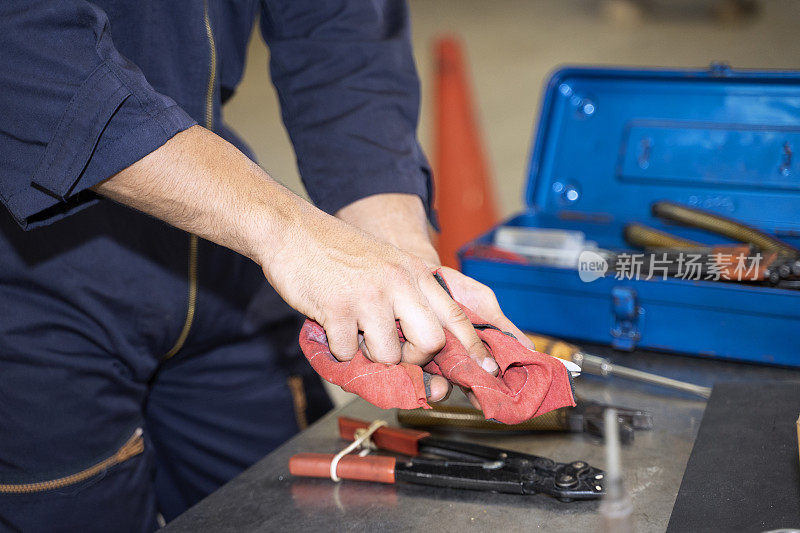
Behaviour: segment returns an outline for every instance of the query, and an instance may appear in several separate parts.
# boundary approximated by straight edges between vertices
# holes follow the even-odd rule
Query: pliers
[[[419,428],[434,428],[496,432],[547,431],[563,431],[588,434],[603,438],[605,435],[603,411],[609,407],[614,407],[618,412],[620,440],[626,445],[634,440],[634,430],[648,430],[653,428],[652,414],[648,411],[608,405],[576,398],[577,403],[575,407],[566,407],[554,410],[522,423],[509,425],[486,419],[481,411],[470,407],[450,405],[433,405],[431,409],[398,410],[398,421],[404,426]]]
[[[527,495],[543,493],[564,501],[599,499],[605,494],[604,472],[581,460],[565,463],[558,463],[548,458],[464,442],[435,438],[427,432],[393,427],[381,427],[371,436],[376,448],[406,455],[406,459],[383,455],[344,455],[338,463],[335,473],[339,478],[387,483],[404,482],[431,486]],[[327,478],[331,476],[331,463],[335,456],[330,454],[301,453],[290,458],[289,469],[294,476]],[[339,418],[339,431],[342,438],[352,441],[357,430],[368,428],[368,422],[346,418]]]

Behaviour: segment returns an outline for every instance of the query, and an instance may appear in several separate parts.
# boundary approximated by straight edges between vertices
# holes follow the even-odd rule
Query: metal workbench
[[[387,485],[350,481],[335,484],[329,480],[293,478],[288,472],[288,457],[299,452],[334,453],[345,445],[337,436],[336,417],[345,416],[370,420],[381,418],[396,425],[395,412],[380,410],[358,399],[330,413],[166,526],[166,532],[197,531],[325,531],[329,530],[386,531],[414,530],[441,531],[597,531],[597,501],[564,503],[543,495],[523,496],[434,488],[410,485]],[[577,392],[585,399],[652,410],[655,428],[651,431],[637,431],[634,443],[622,449],[624,479],[634,504],[635,531],[665,531],[703,413],[706,401],[681,393],[618,378],[606,379],[583,375],[577,382]],[[587,352],[611,357],[614,362],[705,385],[723,381],[788,380],[800,382],[800,371],[648,352],[620,353],[603,347],[587,346]],[[581,434],[554,433],[487,437],[468,436],[469,440],[567,461],[583,459],[600,468],[605,466],[603,442]],[[447,434],[448,438],[463,438]]]

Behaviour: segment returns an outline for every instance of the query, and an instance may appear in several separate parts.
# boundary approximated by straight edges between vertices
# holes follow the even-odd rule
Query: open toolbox
[[[738,71],[716,64],[707,70],[673,70],[567,67],[554,72],[546,87],[529,169],[524,211],[501,224],[500,228],[548,228],[581,232],[602,249],[634,253],[623,237],[624,226],[632,221],[710,246],[735,242],[699,229],[670,224],[652,216],[651,204],[663,200],[714,212],[758,228],[794,246],[800,246],[800,157],[793,154],[800,149],[800,72]],[[493,288],[506,315],[522,329],[563,337],[609,344],[628,351],[637,347],[800,367],[800,290],[751,283],[677,278],[630,278],[609,273],[591,281],[583,281],[577,268],[506,260],[474,253],[478,249],[494,243],[498,227],[459,250],[463,272]]]

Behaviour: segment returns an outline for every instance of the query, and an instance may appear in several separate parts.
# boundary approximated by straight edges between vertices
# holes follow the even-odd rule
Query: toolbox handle
[[[419,454],[419,441],[431,435],[429,432],[385,426],[380,428],[372,434],[371,438],[377,447],[386,450],[412,456]],[[344,417],[338,418],[340,437],[346,440],[354,440],[356,430],[369,428],[370,422]]]
[[[339,460],[336,470],[336,475],[344,479],[379,482],[384,483],[395,483],[395,478],[394,474],[396,462],[396,458],[389,456],[379,456],[375,455],[362,457],[357,455],[345,455]],[[289,470],[292,475],[302,477],[331,478],[331,463],[335,456],[334,454],[302,453],[291,457],[289,461]]]

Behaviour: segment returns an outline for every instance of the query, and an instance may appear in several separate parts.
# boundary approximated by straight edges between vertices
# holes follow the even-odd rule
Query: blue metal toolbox
[[[792,157],[800,148],[800,72],[738,71],[716,64],[707,70],[641,70],[610,68],[568,67],[556,71],[547,83],[528,173],[525,211],[504,222],[501,226],[579,230],[602,248],[624,250],[623,226],[632,220],[708,245],[731,243],[727,239],[695,229],[667,224],[651,216],[651,203],[666,200],[715,212],[754,226],[796,246],[800,245],[800,155]],[[493,243],[497,227],[460,250],[462,271],[493,288],[505,313],[522,329],[573,339],[611,344],[622,349],[645,348],[800,367],[800,291],[754,284],[674,278],[626,279],[608,274],[593,281],[582,281],[577,269],[506,261],[470,253],[474,248]]]

